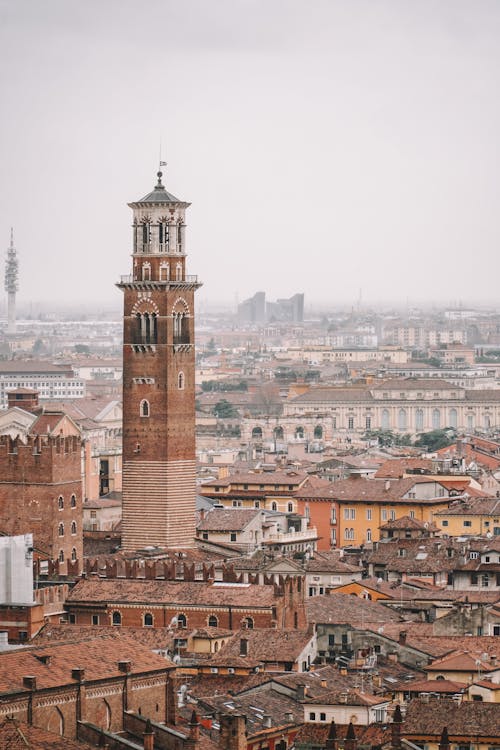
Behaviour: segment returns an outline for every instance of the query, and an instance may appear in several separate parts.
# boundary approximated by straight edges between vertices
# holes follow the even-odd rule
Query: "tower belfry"
[[[166,190],[159,170],[157,185],[144,198],[129,204],[133,212],[132,275],[122,277],[118,287],[124,291],[123,387],[123,494],[122,546],[128,552],[149,546],[189,547],[194,545],[195,527],[195,419],[194,292],[201,286],[196,277],[186,275],[185,211],[190,204],[180,200]]]
[[[7,333],[12,335],[16,333],[16,293],[18,290],[18,260],[13,238],[13,228],[11,228],[10,245],[7,251],[7,256],[5,268],[5,290],[8,296],[8,318]]]

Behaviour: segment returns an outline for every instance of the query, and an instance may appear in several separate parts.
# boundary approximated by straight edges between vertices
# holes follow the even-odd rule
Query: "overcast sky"
[[[241,300],[262,289],[273,299],[304,291],[307,302],[356,302],[361,289],[363,301],[497,301],[499,284],[500,1],[487,0],[146,0],[0,0],[0,98],[1,103],[0,242],[6,250],[12,224],[20,260],[20,299],[121,305],[121,294],[113,284],[131,269],[131,212],[126,203],[144,196],[155,184],[160,142],[167,165],[164,183],[169,191],[192,204],[187,216],[188,272],[198,274],[204,283],[199,300]]]

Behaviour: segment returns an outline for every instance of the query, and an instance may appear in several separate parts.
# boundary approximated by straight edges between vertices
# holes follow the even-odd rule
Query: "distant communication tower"
[[[11,227],[11,232],[10,245],[7,252],[7,257],[5,269],[5,290],[8,295],[8,319],[7,334],[16,334],[16,311],[15,307],[16,301],[16,293],[18,290],[18,262],[16,250],[14,246],[13,235],[13,230]]]

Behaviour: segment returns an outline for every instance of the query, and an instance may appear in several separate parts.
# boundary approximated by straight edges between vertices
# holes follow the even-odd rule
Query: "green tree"
[[[238,412],[235,408],[230,402],[225,399],[221,399],[221,400],[217,402],[213,408],[213,414],[218,418],[224,419],[225,418],[232,418],[238,416]]]
[[[438,429],[428,432],[419,434],[415,443],[415,447],[424,448],[430,453],[450,445],[456,440],[456,431],[451,428],[446,429]]]

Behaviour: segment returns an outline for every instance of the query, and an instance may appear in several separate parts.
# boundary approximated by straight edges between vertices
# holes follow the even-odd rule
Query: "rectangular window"
[[[348,508],[344,508],[344,520],[349,520],[350,516],[349,515],[350,509]]]
[[[415,517],[415,511],[411,510],[409,514],[409,517],[412,519],[416,518]]]
[[[354,419],[353,417],[349,417],[348,420],[348,429],[350,430],[354,429]]]
[[[350,511],[350,520],[355,520],[356,516],[356,510],[353,508],[351,508]]]
[[[381,518],[384,522],[385,521],[387,520],[387,511],[386,509],[382,509],[381,514]]]
[[[92,617],[92,625],[94,626],[98,626],[99,624],[99,615],[93,614]]]
[[[236,532],[231,532],[230,537],[230,541],[232,542],[236,542]]]
[[[366,520],[372,521],[372,509],[370,508],[369,507],[366,511]]]
[[[443,520],[442,522],[442,526],[445,527],[447,527],[449,524],[448,520]]]
[[[76,615],[72,613],[70,613],[68,619],[70,624],[75,624],[76,622]]]
[[[469,520],[464,520],[463,522],[463,526],[466,527],[470,527],[472,526],[472,522]]]

